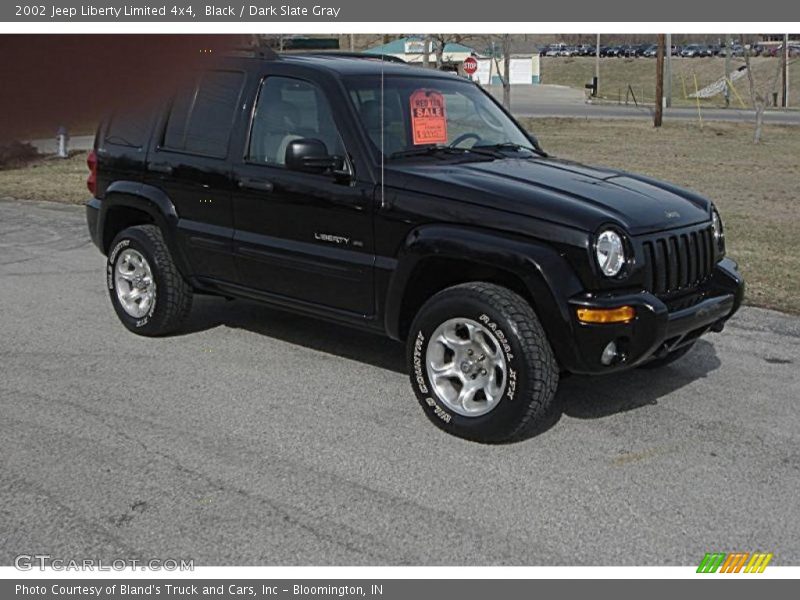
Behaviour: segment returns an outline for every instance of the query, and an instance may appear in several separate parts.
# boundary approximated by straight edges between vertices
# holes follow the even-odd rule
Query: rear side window
[[[106,144],[136,148],[143,148],[147,143],[153,122],[153,116],[151,112],[135,111],[117,111],[112,115],[106,130],[104,140]]]
[[[174,98],[165,130],[163,144],[165,148],[196,154],[221,158],[226,157],[231,130],[239,103],[239,99],[244,77],[243,73],[230,71],[209,71],[204,73],[197,85],[182,91]]]

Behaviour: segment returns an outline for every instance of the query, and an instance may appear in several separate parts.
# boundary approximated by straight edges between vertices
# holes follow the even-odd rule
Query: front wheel
[[[434,424],[451,434],[476,441],[494,443],[510,441],[525,436],[552,413],[559,375],[557,363],[544,331],[531,305],[523,298],[509,289],[489,283],[475,282],[455,286],[439,292],[426,302],[416,316],[409,335],[407,353],[412,386],[425,413]]]

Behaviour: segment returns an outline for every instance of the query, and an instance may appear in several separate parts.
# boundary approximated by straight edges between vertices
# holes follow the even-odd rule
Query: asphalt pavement
[[[104,259],[88,240],[82,207],[0,200],[0,564],[9,565],[18,553],[44,553],[60,559],[191,558],[199,565],[340,564],[472,564],[696,565],[707,551],[773,551],[775,564],[800,564],[800,373],[800,319],[775,312],[745,307],[723,333],[706,336],[687,357],[659,371],[635,371],[611,378],[568,377],[559,391],[563,415],[539,436],[512,445],[484,446],[448,436],[429,423],[414,399],[404,368],[403,347],[381,338],[239,301],[197,298],[186,333],[162,339],[138,338],[119,325],[104,288]]]

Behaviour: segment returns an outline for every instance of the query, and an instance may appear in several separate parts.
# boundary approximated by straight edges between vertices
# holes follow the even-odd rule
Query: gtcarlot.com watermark
[[[55,558],[47,554],[22,554],[15,557],[14,562],[14,568],[23,571],[39,570],[68,571],[144,571],[148,570],[165,571],[194,571],[194,559],[150,559],[146,560],[134,559],[119,559],[107,560],[90,558],[78,559],[67,559]]]

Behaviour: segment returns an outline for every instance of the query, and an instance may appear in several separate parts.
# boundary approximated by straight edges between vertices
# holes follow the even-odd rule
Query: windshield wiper
[[[424,156],[446,155],[455,156],[465,156],[471,153],[479,154],[485,156],[490,156],[489,153],[474,151],[470,148],[456,148],[449,146],[424,146],[426,147],[416,148],[398,151],[392,153],[389,158],[391,159]]]
[[[482,150],[491,151],[500,151],[504,150],[521,151],[527,151],[542,156],[547,156],[547,154],[541,150],[531,147],[510,142],[501,142],[503,143],[481,145],[473,146],[472,149],[476,151]]]

